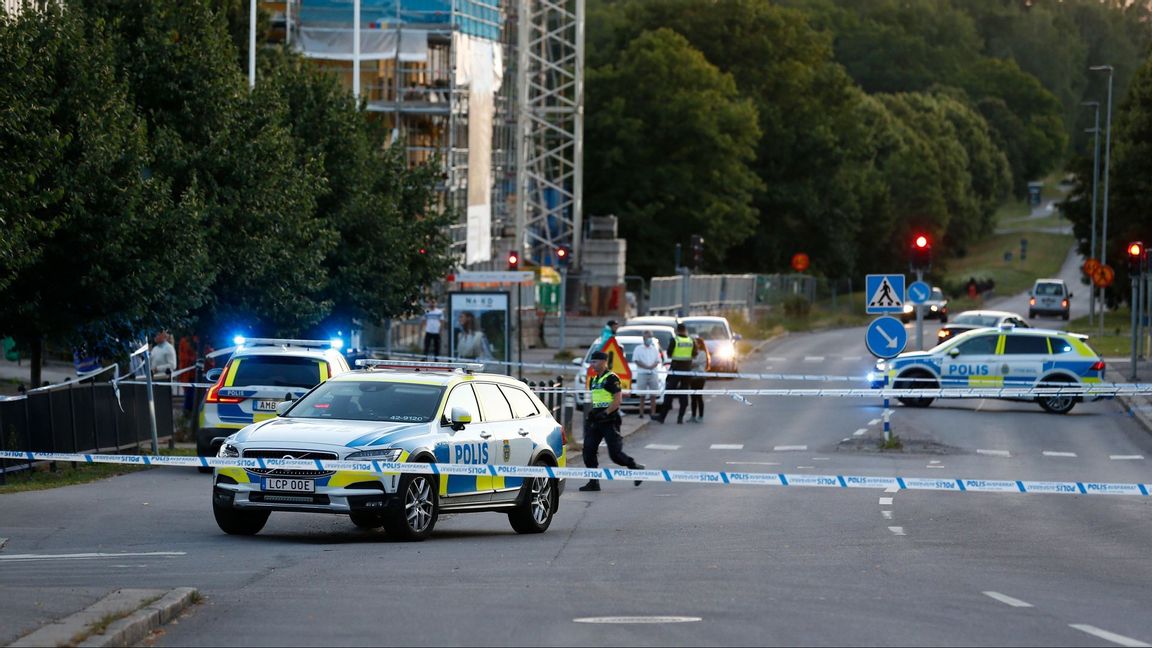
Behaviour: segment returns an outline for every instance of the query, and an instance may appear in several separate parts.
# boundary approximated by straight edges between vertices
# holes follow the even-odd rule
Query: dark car
[[[1025,319],[1016,313],[990,310],[972,310],[962,312],[954,317],[951,322],[941,327],[937,334],[937,343],[941,343],[961,333],[978,328],[999,328],[1005,325],[1009,325],[1020,328],[1031,328]]]
[[[948,323],[948,301],[939,287],[933,287],[929,299],[919,306],[923,314],[923,319],[937,319],[944,323]],[[901,321],[905,323],[916,319],[916,310],[917,306],[909,302],[905,302],[903,311],[900,316]]]

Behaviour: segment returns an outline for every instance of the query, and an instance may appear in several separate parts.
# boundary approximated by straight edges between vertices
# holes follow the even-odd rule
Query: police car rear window
[[[1008,355],[1021,354],[1041,354],[1046,355],[1050,353],[1048,343],[1048,338],[1041,336],[1030,336],[1018,335],[1016,336],[1008,335],[1005,340],[1004,354]]]
[[[237,359],[238,367],[231,386],[235,387],[248,386],[278,386],[311,388],[320,382],[320,361],[312,358],[281,356],[268,356],[266,357],[246,357]]]

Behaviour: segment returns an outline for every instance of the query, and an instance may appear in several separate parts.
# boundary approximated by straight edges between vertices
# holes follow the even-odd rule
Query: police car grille
[[[251,493],[248,501],[253,502],[273,504],[292,504],[315,505],[330,505],[330,499],[328,495],[287,495],[263,493]]]
[[[340,457],[335,453],[330,452],[291,450],[244,450],[241,456],[245,458],[281,459],[289,457],[294,459],[307,460],[336,460]],[[316,478],[331,475],[336,471],[326,470],[284,469],[270,469],[250,468],[247,472],[258,475],[266,476]]]

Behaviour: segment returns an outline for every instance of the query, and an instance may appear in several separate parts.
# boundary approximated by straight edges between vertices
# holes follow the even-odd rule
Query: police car
[[[475,373],[483,364],[368,361],[369,368],[343,373],[319,385],[297,401],[280,405],[279,418],[252,424],[224,441],[219,457],[273,458],[565,467],[565,432],[538,398],[522,383],[504,375]],[[384,528],[390,536],[403,540],[423,540],[431,534],[440,513],[491,511],[506,513],[513,529],[520,533],[541,533],[548,529],[558,506],[564,480],[555,479],[309,470],[225,468],[215,469],[213,509],[218,526],[228,534],[250,535],[260,532],[272,511],[346,514],[358,528]]]
[[[1087,336],[1055,330],[1023,329],[1006,325],[999,328],[981,328],[959,334],[928,351],[903,353],[891,360],[879,360],[871,377],[872,388],[881,388],[889,384],[898,389],[965,387],[1024,387],[1041,386],[1056,387],[1062,384],[1093,385],[1103,381],[1106,365],[1087,344]],[[1048,412],[1063,414],[1069,412],[1081,398],[1076,396],[1055,395],[1035,397],[1035,402]],[[911,407],[927,407],[935,399],[930,397],[904,397],[899,402]]]
[[[197,432],[197,455],[214,456],[224,439],[247,425],[276,417],[277,404],[298,398],[314,386],[333,376],[349,371],[350,367],[339,349],[339,341],[258,338],[248,339],[236,337],[237,347],[224,367],[207,373],[207,379],[215,383],[207,392],[202,405]]]

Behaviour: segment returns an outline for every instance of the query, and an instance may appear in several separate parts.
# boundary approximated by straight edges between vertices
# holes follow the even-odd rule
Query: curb
[[[198,590],[189,586],[170,590],[156,589],[118,589],[83,610],[45,626],[13,642],[10,646],[126,646],[138,644],[154,631],[171,621],[199,598]],[[101,632],[96,629],[108,615],[127,614],[110,623]],[[82,637],[79,643],[74,643],[77,637]]]
[[[1152,433],[1152,411],[1149,411],[1149,403],[1147,399],[1128,396],[1117,396],[1116,399],[1121,405],[1125,413],[1138,422],[1144,428],[1146,432]]]

